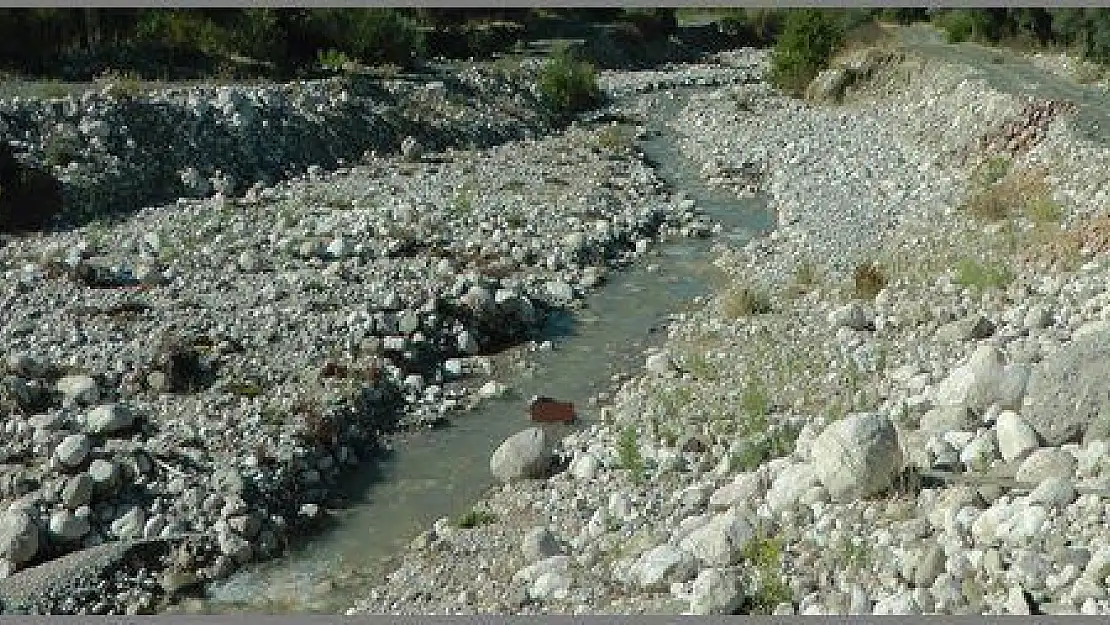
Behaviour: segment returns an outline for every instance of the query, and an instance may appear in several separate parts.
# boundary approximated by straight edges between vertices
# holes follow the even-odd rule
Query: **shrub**
[[[835,51],[843,41],[843,30],[826,12],[814,9],[797,9],[786,14],[783,30],[772,51],[771,81],[774,85],[790,93],[800,94],[818,73],[827,67]]]
[[[762,291],[743,286],[732,290],[725,294],[722,300],[722,312],[728,319],[737,319],[749,316],[768,313],[772,310],[769,296]]]
[[[599,103],[601,93],[597,83],[596,69],[590,64],[576,59],[567,47],[563,46],[556,49],[542,67],[537,80],[537,87],[542,101],[556,114],[565,115],[585,110]]]
[[[496,515],[488,510],[477,508],[472,508],[455,520],[455,525],[460,528],[466,529],[470,529],[491,524],[496,521]]]
[[[867,300],[872,299],[887,285],[887,278],[879,267],[874,262],[865,262],[857,265],[854,271],[854,284],[855,294],[857,298]]]
[[[318,50],[317,57],[317,63],[327,69],[336,70],[340,70],[350,62],[349,56],[342,52],[334,49]]]

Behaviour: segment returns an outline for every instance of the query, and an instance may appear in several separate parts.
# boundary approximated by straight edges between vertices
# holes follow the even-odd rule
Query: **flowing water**
[[[658,255],[631,269],[613,274],[609,282],[588,298],[583,309],[551,325],[555,350],[532,354],[530,374],[503,380],[515,391],[510,398],[487,401],[474,411],[454,417],[450,427],[411,435],[398,442],[392,455],[356,478],[354,505],[337,513],[336,527],[277,561],[256,565],[211,588],[204,610],[211,613],[245,612],[344,612],[382,572],[386,560],[439,518],[461,514],[493,484],[488,467],[489,456],[504,438],[530,425],[525,415],[526,398],[536,393],[574,402],[580,415],[579,427],[596,419],[596,411],[589,407],[587,399],[608,388],[613,375],[641,364],[642,350],[657,339],[669,315],[689,308],[695,298],[711,292],[710,240],[683,240],[660,245]],[[731,192],[709,189],[675,147],[673,132],[662,123],[679,110],[685,91],[669,91],[652,96],[659,102],[647,124],[651,135],[640,146],[673,190],[695,200],[700,209],[725,227],[717,239],[731,239],[739,243],[771,227],[772,219],[761,200],[736,198]]]

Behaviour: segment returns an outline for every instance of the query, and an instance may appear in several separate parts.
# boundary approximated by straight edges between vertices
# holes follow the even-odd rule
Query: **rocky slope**
[[[607,421],[557,442],[538,440],[535,432],[508,439],[490,466],[507,483],[489,493],[465,528],[443,518],[399,555],[391,573],[350,613],[728,613],[732,612],[912,614],[1109,613],[1110,538],[1104,526],[1107,490],[1106,398],[1097,390],[1105,365],[1107,281],[1105,206],[1107,149],[1071,133],[1066,106],[993,92],[967,68],[910,58],[879,68],[838,107],[787,100],[761,85],[719,88],[693,96],[673,127],[687,156],[704,165],[707,181],[717,182],[723,172],[754,165],[780,221],[774,234],[737,249],[721,245],[718,266],[733,278],[712,303],[671,325],[667,349],[647,355],[644,374],[626,383],[606,411]],[[631,111],[652,107],[647,95],[627,105]]]

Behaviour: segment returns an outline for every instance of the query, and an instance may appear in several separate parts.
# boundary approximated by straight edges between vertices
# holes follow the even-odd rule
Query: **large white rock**
[[[88,404],[96,402],[99,398],[99,390],[96,382],[92,377],[81,375],[66,376],[59,379],[56,384],[56,388],[66,401]]]
[[[690,599],[690,613],[698,615],[734,614],[740,607],[744,598],[743,588],[738,579],[736,571],[716,568],[710,568],[702,571],[692,584]]]
[[[22,511],[10,511],[0,516],[0,557],[18,565],[31,560],[38,552],[40,544],[39,529],[28,514]]]
[[[819,483],[816,472],[812,464],[808,463],[797,463],[788,465],[779,472],[765,496],[765,500],[769,508],[775,512],[785,511],[795,506],[808,490]]]
[[[653,548],[641,555],[634,568],[634,578],[641,589],[650,592],[662,592],[669,589],[672,583],[686,582],[697,573],[697,562],[691,555],[669,544],[664,544]]]
[[[552,464],[552,455],[543,430],[537,426],[522,431],[509,437],[495,450],[490,460],[490,470],[494,477],[503,482],[508,482],[521,479],[545,478]]]
[[[126,406],[119,404],[113,403],[100,405],[89,412],[85,421],[85,430],[93,434],[113,434],[130,428],[134,422],[134,416]]]
[[[1041,448],[1032,452],[1020,465],[1014,477],[1021,482],[1038,484],[1051,477],[1074,479],[1077,464],[1077,460],[1070,452],[1057,448]]]
[[[710,566],[728,566],[734,564],[739,560],[742,550],[753,537],[755,532],[751,523],[737,509],[714,516],[709,522],[693,531],[681,541],[680,547],[703,563]]]
[[[828,491],[831,499],[835,501],[846,501],[868,496],[884,491],[890,487],[902,466],[902,453],[897,432],[889,418],[877,413],[855,413],[829,425],[814,441],[812,447],[813,468],[817,478]]]
[[[1012,462],[1023,458],[1039,446],[1036,432],[1018,413],[1011,411],[1002,411],[997,418],[995,429],[1000,454],[1006,462]]]
[[[952,370],[946,378],[940,382],[934,390],[934,401],[937,406],[965,406],[979,414],[993,403],[999,402],[1003,408],[1014,409],[1020,408],[1029,371],[1025,365],[1006,365],[1004,356],[998,348],[991,345],[980,345],[964,363]]]

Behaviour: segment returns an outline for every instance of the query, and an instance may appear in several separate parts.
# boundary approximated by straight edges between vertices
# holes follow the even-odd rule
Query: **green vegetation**
[[[999,155],[988,158],[976,168],[973,174],[973,181],[981,185],[990,185],[995,183],[1002,179],[1010,170],[1012,166],[1012,158],[1004,155]]]
[[[771,80],[779,89],[799,95],[819,72],[827,67],[834,53],[843,41],[844,33],[841,25],[826,12],[815,9],[798,9],[787,13],[783,26],[783,32],[776,42],[772,54]]]
[[[1005,176],[1009,171],[1009,158],[996,158],[986,162],[975,171],[974,179],[979,185],[971,194],[964,206],[966,213],[979,220],[990,223],[1001,222],[1016,216],[1022,216],[1040,225],[1054,224],[1059,222],[1062,216],[1062,208],[1053,200],[1043,170],[1023,171],[1019,175]]]
[[[769,615],[779,604],[792,601],[792,593],[784,581],[781,573],[783,554],[783,542],[775,538],[756,537],[747,543],[742,552],[743,561],[751,568],[755,586],[754,590],[745,600],[740,613],[748,614]]]
[[[865,262],[857,265],[854,271],[854,286],[855,296],[860,299],[871,300],[887,285],[887,279],[885,275],[878,265],[872,262]]]
[[[457,528],[470,529],[492,524],[496,521],[496,515],[490,511],[479,508],[472,508],[462,515],[455,519],[454,524]]]
[[[555,49],[543,66],[537,78],[537,88],[543,102],[557,115],[566,115],[589,109],[599,102],[601,95],[597,82],[597,75],[593,66],[586,62],[578,60],[565,45]]]
[[[622,430],[617,443],[618,462],[621,468],[628,470],[633,481],[639,484],[645,477],[645,471],[644,462],[639,449],[638,435],[634,426],[629,425]]]
[[[1013,273],[1006,267],[1000,264],[986,263],[971,259],[963,259],[957,262],[955,269],[955,282],[960,285],[980,290],[995,288],[1005,288],[1013,279]]]
[[[1012,44],[1024,47],[1053,45],[1069,47],[1085,58],[1100,63],[1110,62],[1110,9],[1103,7],[1061,7],[1057,8],[1039,7],[947,9],[934,11],[932,21],[945,31],[947,40],[951,42],[971,41]]]
[[[727,318],[733,320],[754,315],[765,314],[771,312],[771,305],[770,298],[764,291],[745,286],[741,286],[729,290],[723,296],[721,302],[721,312]]]

